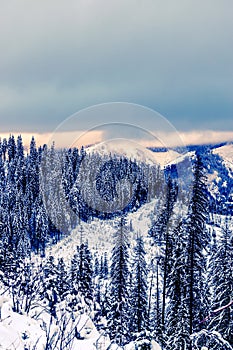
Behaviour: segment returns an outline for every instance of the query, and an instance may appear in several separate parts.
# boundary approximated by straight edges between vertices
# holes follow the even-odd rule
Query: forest
[[[4,349],[45,350],[106,349],[220,350],[233,349],[233,246],[231,206],[227,206],[230,194],[229,187],[222,185],[226,181],[231,185],[233,176],[224,170],[218,184],[222,189],[221,196],[216,197],[211,191],[208,176],[212,165],[222,170],[223,164],[221,158],[211,153],[210,149],[196,149],[190,160],[184,160],[183,167],[173,164],[164,169],[158,165],[152,165],[112,154],[104,156],[97,153],[88,153],[84,148],[56,149],[55,145],[38,147],[33,136],[29,148],[26,152],[21,138],[12,136],[0,142],[0,346]],[[10,321],[14,323],[19,316],[24,328],[16,333],[10,331]],[[97,247],[95,238],[105,226],[105,235]],[[52,254],[60,243],[61,254]],[[65,242],[69,242],[73,250],[66,250]],[[94,234],[90,235],[93,225],[98,228]],[[12,333],[11,342],[7,340]],[[72,241],[74,233],[77,239]]]

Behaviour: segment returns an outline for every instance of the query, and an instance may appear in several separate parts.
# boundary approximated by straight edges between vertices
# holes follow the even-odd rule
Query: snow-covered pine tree
[[[8,147],[7,139],[5,138],[3,138],[1,146],[1,151],[3,159],[3,162],[7,161],[6,160],[7,147]]]
[[[229,227],[229,220],[226,220],[226,222],[222,229],[221,237],[216,247],[218,249],[214,249],[209,272],[210,272],[210,277],[212,289],[213,292],[211,310],[209,322],[210,322],[208,327],[210,330],[219,332],[223,337],[226,340],[233,346],[233,315],[232,311],[233,305],[226,307],[228,305],[233,301],[233,239],[232,232]]]
[[[189,330],[190,334],[200,329],[202,325],[200,321],[204,318],[207,306],[203,296],[206,294],[203,290],[204,282],[203,278],[206,271],[206,257],[203,250],[207,248],[209,239],[208,232],[205,227],[208,211],[208,202],[206,194],[206,178],[203,167],[201,156],[197,153],[194,168],[194,176],[192,192],[192,196],[189,207],[186,226],[187,236],[187,266],[186,270],[187,276],[187,294],[189,309]]]
[[[132,268],[133,272],[131,299],[132,304],[131,307],[131,331],[134,333],[139,333],[144,330],[148,330],[148,292],[147,277],[148,273],[147,266],[145,258],[146,253],[144,247],[143,237],[139,235],[136,240],[136,245],[134,249],[134,255]]]
[[[168,302],[166,314],[166,334],[168,338],[166,350],[180,350],[189,349],[190,345],[189,323],[188,314],[188,305],[186,297],[187,280],[185,267],[187,263],[187,252],[186,245],[187,239],[186,234],[183,228],[182,221],[180,221],[176,227],[173,235],[174,239],[172,259],[171,260],[172,266],[170,274],[168,277]]]
[[[125,220],[122,216],[119,226],[119,230],[115,233],[114,238],[114,246],[112,251],[112,255],[110,289],[110,309],[108,315],[108,327],[110,339],[117,343],[118,345],[122,345],[126,344],[129,339],[130,341],[129,326],[129,314],[130,312],[128,284],[129,266],[129,246],[128,231],[125,225]]]
[[[108,263],[108,259],[107,252],[105,252],[104,255],[103,271],[103,272],[105,280],[106,278],[107,280],[109,272]]]
[[[67,276],[67,272],[63,257],[58,259],[57,268],[56,283],[56,287],[58,294],[58,296],[61,301],[64,300],[65,297],[69,291],[69,282]]]
[[[95,255],[94,264],[94,277],[97,277],[98,276],[100,272],[100,268],[99,259],[98,255]]]
[[[8,159],[9,163],[14,160],[14,159],[16,155],[16,144],[15,140],[14,135],[10,135],[9,139],[8,140],[7,151],[8,149]]]
[[[166,299],[167,289],[167,281],[171,268],[172,241],[172,217],[174,206],[177,196],[177,185],[169,176],[167,181],[166,196],[165,202],[162,211],[157,220],[152,227],[148,233],[154,238],[156,244],[162,247],[162,249],[164,252],[163,257],[160,264],[163,274],[162,302],[161,319],[163,329],[165,324]]]
[[[43,269],[44,276],[43,277],[43,286],[44,286],[42,295],[48,303],[49,309],[51,316],[55,317],[56,319],[56,305],[58,301],[58,295],[56,282],[57,278],[57,270],[56,265],[54,261],[54,257],[50,255],[47,259]]]
[[[223,338],[220,333],[219,333],[215,331],[209,331],[204,329],[201,331],[193,334],[191,338],[192,338],[192,349],[197,350],[233,350],[232,346],[225,340]]]
[[[79,282],[79,290],[83,296],[84,296],[87,303],[91,303],[89,302],[93,300],[93,272],[92,259],[92,255],[89,249],[88,244],[87,242],[81,244],[78,250],[79,256],[78,274]]]
[[[100,260],[100,264],[99,275],[100,279],[103,279],[104,277],[104,263],[103,256],[102,254]]]

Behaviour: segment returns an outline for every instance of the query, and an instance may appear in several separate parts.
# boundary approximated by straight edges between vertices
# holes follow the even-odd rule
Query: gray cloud
[[[232,19],[233,5],[232,0],[205,0],[181,0],[171,1],[153,0],[105,1],[83,0],[75,1],[53,0],[33,2],[26,0],[0,1],[1,6],[0,21],[0,121],[2,131],[42,131],[52,130],[68,116],[85,107],[98,103],[113,101],[123,101],[139,103],[155,109],[168,118],[177,128],[187,130],[196,128],[229,130],[233,128],[233,100],[232,96],[233,84],[233,23]]]

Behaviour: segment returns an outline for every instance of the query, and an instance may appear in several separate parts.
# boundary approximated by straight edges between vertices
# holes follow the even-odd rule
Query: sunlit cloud
[[[139,144],[144,147],[172,147],[193,145],[206,144],[214,144],[224,142],[233,142],[233,131],[226,132],[206,130],[199,131],[179,132],[179,139],[177,137],[177,133],[161,133],[159,138],[151,140],[140,138],[136,138],[135,136],[122,139],[122,143],[124,139],[135,142],[135,144]],[[55,133],[21,133],[26,152],[29,148],[31,139],[33,134],[36,141],[37,146],[43,146],[44,144],[51,145],[54,143],[56,148],[69,148],[74,147],[81,148],[81,146],[87,147],[90,145],[94,145],[103,142],[109,142],[113,141],[119,137],[114,138],[113,136],[108,139],[104,136],[104,132],[100,130],[91,130],[87,132],[79,131],[71,131]],[[1,139],[5,138],[9,139],[9,134],[3,132],[0,136]],[[14,134],[16,140],[18,135],[19,134]],[[180,142],[176,143],[178,139]],[[163,142],[159,141],[163,139]]]

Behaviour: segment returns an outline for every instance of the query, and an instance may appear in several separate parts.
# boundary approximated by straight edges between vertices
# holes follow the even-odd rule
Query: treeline
[[[138,164],[133,160],[111,156],[101,157],[97,154],[87,155],[83,147],[79,151],[77,148],[60,150],[56,150],[54,146],[49,147],[45,145],[37,149],[34,137],[32,138],[29,151],[25,153],[22,139],[19,135],[16,141],[13,135],[0,141],[0,241],[5,255],[12,254],[26,257],[33,251],[43,255],[47,244],[56,242],[63,236],[67,234],[82,221],[87,221],[95,217],[103,219],[110,218],[135,210],[142,204],[159,194],[164,186],[163,174],[158,167],[153,167],[143,164]]]

